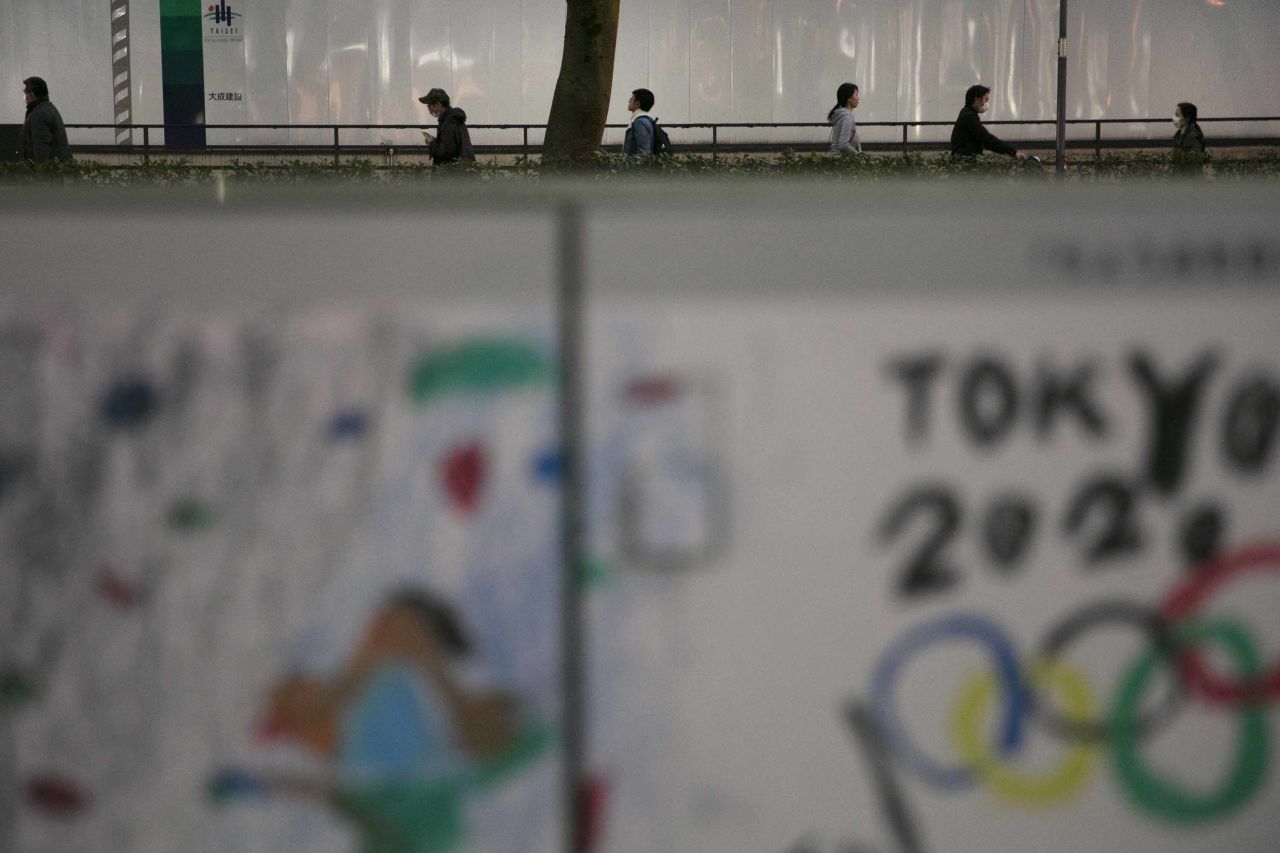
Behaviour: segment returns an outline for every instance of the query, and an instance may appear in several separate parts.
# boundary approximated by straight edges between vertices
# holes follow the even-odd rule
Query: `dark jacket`
[[[984,127],[977,112],[970,106],[966,106],[959,113],[951,135],[951,154],[959,156],[974,156],[982,153],[983,149],[1010,156],[1016,156],[1017,152],[1015,148],[1003,142]]]
[[[72,158],[62,117],[54,105],[47,98],[38,100],[28,106],[21,134],[21,150],[23,158],[37,164],[43,163],[53,159],[63,162],[70,162]]]
[[[1175,172],[1197,172],[1201,170],[1206,156],[1203,132],[1197,123],[1192,122],[1185,127],[1180,127],[1175,134],[1173,140],[1172,160]]]
[[[428,144],[428,152],[435,166],[456,161],[475,161],[475,155],[466,125],[466,114],[461,108],[450,107],[438,116],[438,128],[436,137]]]

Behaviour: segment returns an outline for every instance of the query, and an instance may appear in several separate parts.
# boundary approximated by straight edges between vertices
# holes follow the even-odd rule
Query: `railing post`
[[[529,147],[529,128],[525,124],[522,128],[522,147],[524,166],[524,172],[527,176],[530,170],[530,164],[529,160],[530,156]]]
[[[149,165],[150,161],[150,153],[149,126],[143,126],[143,149],[144,165]]]
[[[587,468],[583,449],[587,437],[585,394],[586,380],[584,362],[586,312],[585,229],[579,202],[563,201],[557,220],[558,263],[555,312],[557,319],[559,395],[558,408],[560,475],[560,506],[559,519],[561,570],[560,596],[562,764],[565,852],[580,853],[586,846],[578,831],[583,825],[582,794],[586,763],[587,695],[585,677],[588,644],[587,595],[582,581],[589,545],[587,538]]]
[[[339,128],[335,125],[333,128],[333,146],[334,150],[333,159],[333,165],[336,166],[340,165],[339,132]]]
[[[1068,61],[1068,0],[1059,0],[1059,11],[1060,15],[1056,70],[1057,74],[1056,118],[1055,139],[1055,173],[1060,176],[1064,176],[1066,169],[1066,118]]]
[[[1099,120],[1095,122],[1095,134],[1094,145],[1095,161],[1100,161],[1101,157],[1101,144],[1102,122]]]
[[[712,124],[712,160],[714,164],[718,161],[718,125]]]
[[[902,152],[904,156],[908,153],[908,126],[905,121],[902,125]]]

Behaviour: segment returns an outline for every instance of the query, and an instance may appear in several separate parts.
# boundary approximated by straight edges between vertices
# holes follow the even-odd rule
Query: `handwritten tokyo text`
[[[1208,432],[1222,466],[1241,479],[1256,479],[1268,468],[1280,429],[1280,381],[1259,366],[1224,375],[1222,355],[1207,349],[1174,370],[1159,364],[1153,354],[1138,348],[1128,354],[1119,373],[1140,403],[1144,423],[1142,451],[1132,470],[1086,471],[1052,520],[1062,536],[1077,548],[1082,566],[1097,566],[1141,552],[1151,540],[1142,515],[1147,501],[1171,501],[1186,490],[1187,474],[1202,424],[1208,420],[1205,401],[1214,382],[1222,383],[1222,405]],[[1088,358],[1058,370],[1043,362],[1027,375],[1006,358],[986,353],[961,361],[931,350],[891,359],[886,376],[902,391],[904,439],[908,447],[921,448],[932,440],[948,396],[959,433],[977,453],[993,453],[1022,429],[1047,448],[1069,428],[1102,446],[1114,439],[1117,415],[1108,409],[1099,388],[1102,363]],[[955,487],[934,479],[913,484],[893,500],[879,521],[876,534],[886,546],[899,543],[920,518],[927,520],[924,535],[907,544],[895,587],[900,595],[911,597],[950,589],[962,575],[949,550],[970,517],[975,517],[979,551],[995,569],[1010,573],[1023,563],[1044,524],[1043,499],[1030,490],[1008,489],[974,511]],[[1224,509],[1212,500],[1179,507],[1176,538],[1188,564],[1199,563],[1222,548],[1228,520]]]

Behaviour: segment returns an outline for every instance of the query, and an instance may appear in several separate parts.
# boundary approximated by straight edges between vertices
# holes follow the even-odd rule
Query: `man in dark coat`
[[[24,159],[34,164],[39,164],[54,160],[65,163],[72,160],[63,119],[58,110],[49,100],[47,83],[40,77],[29,77],[23,81],[23,90],[26,101],[26,115],[21,134],[21,151]]]
[[[423,130],[423,136],[428,148],[428,152],[435,166],[458,161],[475,162],[475,157],[472,145],[466,125],[466,114],[462,109],[451,107],[448,94],[443,89],[433,88],[418,100],[427,106],[429,111],[438,121],[437,135],[433,137],[429,132]]]
[[[960,112],[955,123],[951,137],[951,153],[956,156],[976,156],[986,150],[1021,159],[1025,157],[1012,146],[1002,141],[984,127],[979,115],[987,110],[990,100],[990,88],[977,83],[966,91],[966,103]]]

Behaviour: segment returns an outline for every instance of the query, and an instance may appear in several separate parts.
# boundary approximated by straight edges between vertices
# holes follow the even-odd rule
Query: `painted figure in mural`
[[[436,136],[423,130],[423,137],[434,166],[460,161],[475,162],[475,156],[466,123],[466,114],[462,109],[451,106],[449,94],[441,88],[433,88],[417,100],[426,105],[431,115],[437,119],[438,125]]]
[[[1176,130],[1173,140],[1172,160],[1175,173],[1194,174],[1201,172],[1206,155],[1203,132],[1197,122],[1198,112],[1196,105],[1188,102],[1182,102],[1176,105],[1173,121]]]
[[[72,160],[63,119],[57,109],[49,99],[48,85],[42,78],[33,76],[23,80],[23,91],[26,103],[26,114],[21,133],[21,152],[24,159],[33,164],[39,164],[54,160],[65,163]]]
[[[968,89],[965,96],[965,105],[959,113],[951,135],[951,152],[953,156],[977,156],[985,150],[1021,159],[1025,156],[987,130],[980,119],[980,114],[988,110],[991,97],[990,88],[980,84],[975,84]]]
[[[860,91],[855,83],[846,82],[839,85],[836,96],[836,104],[828,114],[828,120],[832,128],[829,154],[834,156],[844,154],[862,154],[862,148],[853,111],[860,103]]]
[[[463,801],[472,792],[500,782],[541,752],[547,734],[520,730],[513,696],[473,689],[461,681],[455,667],[472,652],[472,643],[450,605],[419,589],[395,593],[369,621],[357,648],[336,679],[288,676],[272,690],[261,732],[264,737],[292,741],[333,765],[333,774],[315,778],[224,773],[214,783],[215,795],[246,792],[287,794],[321,800],[354,825],[362,839],[362,853],[423,853],[454,850],[465,840]]]
[[[649,89],[640,88],[633,91],[628,102],[628,110],[632,116],[630,124],[625,133],[622,152],[625,156],[638,156],[654,154],[655,122],[649,113],[655,103],[655,97]]]

